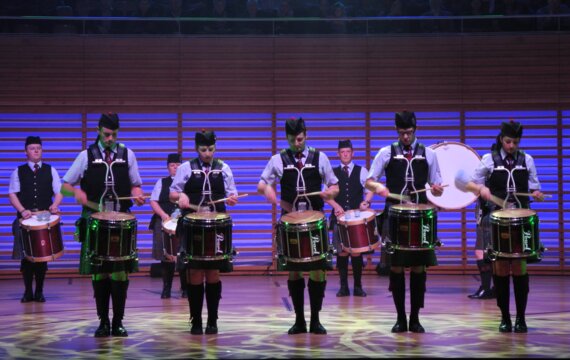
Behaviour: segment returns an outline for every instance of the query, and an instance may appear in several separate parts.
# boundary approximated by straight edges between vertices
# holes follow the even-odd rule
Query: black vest
[[[280,182],[281,190],[281,198],[286,201],[294,205],[293,202],[297,194],[296,186],[301,186],[302,184],[299,179],[300,184],[297,184],[298,176],[298,172],[292,169],[288,170],[286,166],[291,166],[296,167],[297,160],[295,158],[292,151],[289,149],[285,149],[280,152],[281,159],[283,164],[283,175]],[[315,167],[302,171],[305,184],[306,193],[320,191],[323,180],[319,172],[319,151],[313,148],[309,147],[309,152],[305,164],[310,164]],[[309,199],[310,200],[312,209],[318,211],[322,210],[324,206],[324,200],[319,196],[310,196]]]
[[[202,198],[202,192],[205,180],[203,174],[195,174],[192,172],[190,177],[184,187],[183,191],[189,198],[191,204],[198,205]],[[225,198],[225,187],[222,172],[217,173],[211,172],[208,175],[209,177],[212,195],[211,196],[213,201]],[[223,161],[218,159],[212,159],[211,170],[221,170],[223,165]],[[200,162],[198,158],[191,160],[190,165],[192,170],[202,170]],[[226,212],[225,202],[220,202],[215,204],[215,212]],[[203,205],[207,205],[208,197],[205,197]]]
[[[499,151],[493,151],[492,156],[494,164],[494,168],[489,180],[490,189],[491,193],[501,199],[505,199],[507,195],[507,185],[508,175],[506,171],[502,170],[497,170],[497,167],[502,166],[507,167],[507,163],[502,159]],[[527,193],[529,192],[528,185],[529,175],[526,166],[526,161],[524,151],[518,151],[516,156],[517,156],[514,166],[522,166],[524,169],[513,171],[513,177],[516,189],[516,192],[522,192]],[[520,196],[518,198],[523,208],[529,208],[529,197]],[[515,198],[510,198],[506,201],[516,203]]]
[[[391,193],[400,194],[405,185],[406,170],[407,162],[402,159],[395,159],[394,157],[398,155],[403,155],[399,142],[394,142],[391,146],[391,157],[386,168],[386,185]],[[416,190],[420,190],[424,189],[427,182],[429,173],[427,159],[425,159],[426,153],[424,144],[417,143],[413,152],[413,156],[419,155],[425,158],[421,160],[414,160],[412,163],[411,170],[413,170],[414,178],[414,185]],[[410,195],[412,202],[416,202],[416,198],[419,203],[428,203],[426,193],[422,192]],[[407,187],[407,193],[414,190],[413,189],[410,182]],[[390,199],[387,199],[386,202],[395,202]]]
[[[53,187],[53,180],[51,166],[47,164],[43,163],[36,175],[32,169],[31,170],[28,164],[23,164],[18,167],[18,175],[20,183],[20,192],[16,195],[24,208],[30,210],[34,209],[41,210],[48,210],[52,203],[52,197],[54,196]],[[19,218],[21,216],[18,212]]]
[[[106,188],[105,183],[106,165],[101,163],[95,164],[92,162],[97,159],[104,159],[97,144],[91,144],[87,150],[88,160],[88,165],[80,184],[81,189],[86,192],[88,200],[99,203],[102,196]],[[126,147],[122,144],[118,144],[116,158],[124,159],[124,163],[117,163],[113,165],[112,170],[115,183],[114,189],[119,197],[131,197],[131,186],[128,167],[128,152]],[[120,200],[120,204],[119,211],[127,213],[132,205],[132,200]],[[112,192],[111,190],[107,190],[107,195]]]
[[[343,164],[333,169],[336,176],[339,180],[339,192],[335,200],[344,210],[358,209],[363,198],[364,193],[364,189],[360,182],[361,166],[355,165],[349,177],[343,170]]]
[[[170,201],[169,197],[170,191],[170,187],[173,181],[172,177],[169,176],[161,179],[161,191],[159,195],[158,203],[162,210],[169,215],[173,213],[176,208],[176,205]],[[155,222],[161,220],[160,216],[154,213],[149,224],[149,229],[153,229]]]

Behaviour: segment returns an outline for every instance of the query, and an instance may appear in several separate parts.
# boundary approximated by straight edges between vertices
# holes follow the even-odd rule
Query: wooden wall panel
[[[443,106],[454,106],[462,103],[461,71],[461,38],[456,36],[432,37],[383,37],[369,38],[369,51],[368,64],[369,68],[368,93],[370,108],[381,107],[395,107],[399,109],[403,107],[424,107],[431,108]]]
[[[501,104],[515,106],[532,103],[537,106],[556,104],[561,93],[559,88],[560,74],[560,63],[564,58],[559,56],[560,49],[559,44],[560,39],[556,36],[540,35],[527,36],[517,35],[511,35],[491,36],[470,36],[463,39],[463,54],[462,81],[464,102],[489,105],[494,104]]]

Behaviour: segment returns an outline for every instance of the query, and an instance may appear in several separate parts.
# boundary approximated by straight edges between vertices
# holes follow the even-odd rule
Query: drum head
[[[461,171],[470,176],[480,163],[480,157],[477,152],[467,145],[457,142],[445,142],[429,146],[435,151],[442,178],[442,184],[448,184],[444,189],[442,196],[437,197],[433,195],[428,190],[426,194],[430,202],[441,208],[452,210],[465,208],[476,200],[477,196],[470,192],[466,192],[462,191],[455,186],[455,177],[458,172]]]
[[[162,228],[163,226],[164,230],[172,234],[174,234],[176,230],[178,219],[179,218],[172,218],[162,223]]]
[[[339,224],[354,225],[361,224],[365,222],[363,221],[369,222],[374,219],[376,215],[374,211],[370,210],[362,210],[364,211],[356,210],[347,210],[343,215],[339,216],[338,221]]]
[[[507,209],[499,210],[492,212],[491,216],[494,218],[501,219],[506,219],[525,218],[530,217],[536,215],[536,212],[530,209],[520,208],[516,208],[518,209]]]
[[[192,220],[213,221],[222,221],[229,218],[229,215],[225,213],[213,212],[204,212],[200,213],[194,212],[196,213],[190,213],[185,216],[186,219]]]
[[[115,221],[135,220],[135,216],[131,214],[127,213],[119,212],[98,212],[91,214],[91,217],[98,220]]]
[[[299,211],[291,212],[286,214],[281,217],[281,221],[292,224],[303,224],[320,220],[324,218],[324,214],[322,212],[311,210],[305,211]]]
[[[29,218],[24,220],[20,220],[23,228],[34,230],[46,228],[49,224],[50,227],[55,225],[59,223],[60,217],[59,215],[51,214],[49,218],[49,221],[39,221],[35,215]]]
[[[390,205],[390,210],[402,212],[409,211],[409,212],[420,211],[424,211],[435,210],[435,206],[428,204],[396,204],[391,206]]]

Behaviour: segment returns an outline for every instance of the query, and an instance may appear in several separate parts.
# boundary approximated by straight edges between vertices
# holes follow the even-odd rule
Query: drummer
[[[338,155],[341,163],[333,169],[336,176],[339,180],[339,195],[334,199],[325,201],[333,208],[330,217],[330,227],[333,232],[333,244],[337,251],[337,268],[339,272],[340,284],[340,288],[336,295],[338,297],[343,297],[351,295],[348,285],[348,253],[342,249],[337,222],[337,218],[343,215],[346,210],[357,209],[364,211],[370,208],[371,201],[374,193],[365,188],[364,185],[368,176],[368,170],[364,167],[354,164],[353,160],[354,152],[351,140],[347,139],[338,141]],[[361,253],[353,253],[350,258],[352,266],[354,281],[353,296],[364,297],[368,295],[362,288],[361,278],[363,265],[363,257]]]
[[[414,112],[404,111],[395,114],[395,124],[399,140],[380,149],[373,161],[366,184],[366,188],[385,198],[390,194],[406,195],[410,197],[413,203],[426,204],[428,200],[425,192],[410,194],[411,191],[425,189],[426,183],[430,185],[430,191],[435,196],[441,196],[443,192],[442,181],[437,158],[433,150],[419,142],[416,137],[416,117]],[[425,332],[419,320],[419,310],[424,307],[424,300],[426,288],[426,267],[438,265],[434,249],[417,251],[401,251],[396,249],[390,257],[390,281],[389,286],[397,312],[397,321],[390,331],[397,333],[408,331],[419,333]],[[405,267],[410,267],[410,297],[411,309],[408,327],[405,308]],[[386,217],[391,206],[400,202],[388,197],[386,200],[384,213]],[[387,218],[383,222],[382,234],[385,239],[389,234],[389,222]],[[386,187],[378,181],[386,174]],[[406,175],[407,165],[411,160],[411,165]],[[419,159],[410,160],[418,155]]]
[[[491,230],[490,219],[490,212],[500,209],[490,201],[493,195],[501,199],[506,199],[506,208],[530,208],[530,198],[522,196],[515,197],[514,192],[525,193],[531,193],[534,200],[543,201],[544,195],[540,190],[540,185],[533,157],[518,148],[522,137],[523,127],[520,123],[511,120],[510,122],[503,122],[495,143],[490,152],[483,156],[479,165],[475,170],[468,186],[472,187],[475,183],[481,198],[487,201],[483,209],[481,221],[482,231],[488,234]],[[512,270],[513,284],[516,307],[515,333],[527,333],[525,315],[529,289],[529,278],[526,268],[527,258],[498,258],[493,264],[493,279],[497,300],[497,305],[501,311],[501,322],[499,328],[499,332],[509,332],[513,331],[509,307],[510,298],[509,275]],[[508,184],[509,173],[510,173],[515,184]],[[482,251],[486,246],[482,244],[478,247]],[[506,189],[511,186],[515,190],[511,192]],[[485,185],[487,180],[489,188]],[[517,171],[512,170],[517,166]]]
[[[35,212],[48,210],[51,214],[59,214],[59,206],[63,197],[60,193],[61,181],[56,169],[42,160],[43,151],[41,137],[33,136],[27,136],[25,143],[25,154],[28,162],[21,165],[11,173],[8,193],[10,202],[17,211],[17,215],[12,225],[12,230],[14,237],[14,243],[12,259],[21,259],[20,271],[23,276],[25,288],[24,294],[20,301],[24,303],[33,301],[40,302],[46,302],[43,292],[44,281],[47,270],[47,262],[32,262],[26,259],[23,252],[22,235],[20,220],[30,219]],[[34,276],[36,288],[34,293],[33,286]]]
[[[219,159],[214,157],[216,150],[216,136],[214,131],[203,131],[195,133],[195,147],[198,157],[183,163],[177,170],[170,188],[170,201],[177,202],[182,212],[181,220],[187,214],[195,211],[195,207],[199,205],[204,206],[206,211],[226,212],[226,204],[233,207],[238,201],[238,195],[232,171],[226,163]],[[207,302],[208,317],[205,332],[207,334],[218,334],[217,324],[219,303],[222,292],[222,283],[220,279],[220,270],[229,271],[222,269],[214,268],[210,269],[204,268],[202,264],[189,261],[187,265],[187,279],[188,299],[191,324],[191,334],[200,335],[204,333],[202,322],[202,313],[204,294]],[[220,200],[226,198],[225,202],[220,202],[213,204],[207,204],[210,200],[210,196],[205,196],[203,189],[211,191],[211,201]],[[182,224],[179,220],[177,228],[178,234]],[[210,180],[204,184],[205,178],[204,173]],[[200,170],[204,172],[196,174],[193,170]]]
[[[316,211],[323,211],[324,200],[334,199],[338,193],[338,180],[333,171],[329,160],[325,153],[306,146],[307,134],[304,120],[300,117],[287,119],[285,129],[289,148],[271,157],[262,174],[257,187],[258,193],[264,196],[272,204],[278,204],[274,185],[279,179],[281,188],[281,204],[282,215],[297,210],[311,208]],[[316,334],[326,334],[326,330],[321,324],[319,318],[326,287],[326,273],[323,269],[310,271],[308,283],[308,289],[310,300],[311,316],[309,332]],[[307,329],[304,314],[304,293],[305,283],[303,272],[289,271],[288,288],[293,304],[296,315],[295,324],[289,329],[288,334],[306,333]],[[297,195],[296,190],[299,172],[292,170],[284,171],[284,164],[293,164],[299,169],[306,165],[308,160],[315,168],[302,173],[306,184],[306,193],[321,191],[322,183],[326,185],[326,190],[321,192],[320,196],[311,196],[309,205],[304,197],[300,197],[304,202],[293,203]]]
[[[114,113],[106,113],[101,115],[98,124],[96,141],[85,150],[80,152],[63,178],[62,193],[66,196],[74,196],[76,202],[83,206],[81,217],[76,223],[80,236],[79,240],[82,244],[80,262],[80,275],[91,274],[98,317],[101,323],[93,336],[98,337],[105,337],[110,336],[125,337],[129,335],[122,323],[129,284],[128,273],[138,271],[138,259],[132,259],[124,261],[103,262],[100,266],[93,265],[86,255],[88,245],[85,239],[87,231],[87,221],[92,213],[97,212],[99,203],[106,190],[106,173],[107,167],[99,163],[94,163],[95,160],[102,160],[108,163],[122,159],[125,163],[114,163],[112,170],[114,181],[114,188],[118,197],[132,197],[137,205],[143,205],[145,201],[141,187],[142,181],[139,173],[137,160],[133,151],[117,141],[119,129],[119,116]],[[132,200],[118,200],[111,198],[105,198],[105,211],[131,212]],[[109,320],[109,301],[111,297],[113,304],[113,314],[112,325]]]
[[[177,258],[175,254],[166,254],[164,241],[165,235],[161,225],[169,220],[178,207],[169,200],[170,188],[177,170],[181,163],[181,155],[177,153],[172,153],[167,155],[167,168],[169,176],[160,179],[156,182],[150,197],[150,204],[154,214],[151,219],[149,225],[149,230],[153,231],[153,258],[160,261],[162,280],[163,278],[163,287],[161,295],[161,299],[166,299],[171,297],[171,291]],[[180,285],[182,293],[182,298],[187,298],[186,277],[186,273],[185,269],[178,269],[180,276]]]

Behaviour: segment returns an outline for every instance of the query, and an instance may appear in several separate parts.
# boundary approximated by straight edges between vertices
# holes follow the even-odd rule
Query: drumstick
[[[423,189],[410,192],[410,194],[414,194],[424,192],[432,189],[430,188],[425,188]],[[441,185],[441,187],[446,187],[450,185],[446,184],[445,185]]]
[[[514,195],[521,196],[526,196],[531,197],[534,196],[530,193],[521,193],[515,192]],[[543,197],[546,198],[550,198],[553,196],[549,194],[544,194]]]
[[[231,197],[228,197],[220,199],[214,201],[210,201],[209,204],[213,204],[221,202],[223,202],[229,199]],[[240,198],[245,197],[249,195],[248,193],[243,193],[245,194],[241,194],[237,196],[236,197],[236,198]]]
[[[387,197],[390,198],[396,199],[402,201],[411,201],[411,198],[409,196],[405,195],[395,194],[393,193],[389,193]]]
[[[316,192],[312,192],[303,194],[299,194],[299,196],[309,196],[320,195],[323,193],[320,191],[314,191]]]
[[[490,201],[494,203],[496,205],[502,208],[503,208],[504,201],[498,197],[494,195],[491,195]]]
[[[118,197],[117,200],[127,200],[136,199],[140,197],[138,196],[131,196],[129,197]],[[145,199],[151,197],[148,195],[143,195],[142,198]]]
[[[99,207],[99,204],[95,203],[96,202],[90,201],[88,200],[85,206],[91,208],[93,210],[97,211],[97,212],[101,211]]]

